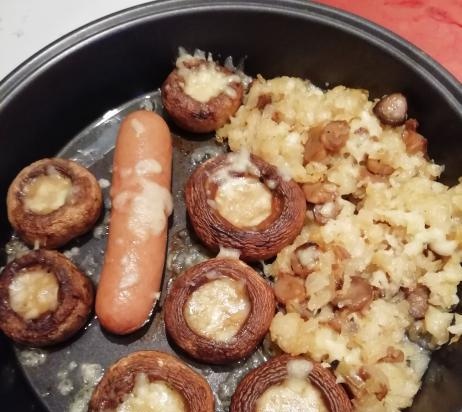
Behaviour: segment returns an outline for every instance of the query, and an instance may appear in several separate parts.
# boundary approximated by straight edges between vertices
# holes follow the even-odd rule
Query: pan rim
[[[227,0],[159,0],[138,5],[113,13],[82,26],[68,33],[41,49],[19,65],[0,82],[0,110],[7,105],[11,98],[39,74],[74,50],[83,47],[100,37],[127,26],[135,25],[147,20],[156,20],[174,15],[207,12],[214,10],[226,11],[259,12],[264,11],[269,13],[297,17],[326,24],[355,35],[392,55],[404,64],[413,68],[444,95],[448,102],[452,106],[462,115],[462,84],[450,73],[430,56],[409,42],[385,28],[363,18],[332,7],[313,2],[308,3],[302,0]]]

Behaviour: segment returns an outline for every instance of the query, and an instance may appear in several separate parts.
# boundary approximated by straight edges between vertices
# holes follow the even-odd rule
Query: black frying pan
[[[143,5],[115,14],[84,27],[59,40],[27,61],[0,84],[0,195],[5,198],[8,185],[20,169],[34,160],[55,154],[83,129],[107,111],[157,88],[171,69],[179,44],[189,49],[199,48],[224,56],[230,55],[245,59],[246,72],[270,77],[283,74],[308,78],[320,86],[341,84],[369,89],[373,98],[398,89],[407,95],[411,109],[410,115],[420,120],[422,133],[429,138],[430,155],[438,162],[446,165],[443,181],[453,184],[462,173],[462,145],[459,134],[462,129],[462,85],[425,54],[389,32],[359,18],[320,5],[298,1],[184,1],[164,1]],[[454,412],[462,410],[462,346],[457,344],[435,353],[425,379],[425,384],[410,411],[424,411]],[[15,360],[10,345],[0,336],[0,398],[3,411],[41,411],[42,407],[24,380]],[[3,201],[0,207],[0,242],[5,243],[10,234]],[[37,390],[40,385],[34,379],[31,384]],[[65,410],[65,401],[58,410]],[[103,338],[98,344],[105,345]]]

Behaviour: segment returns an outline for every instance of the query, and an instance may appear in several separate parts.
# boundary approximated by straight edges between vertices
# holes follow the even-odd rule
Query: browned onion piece
[[[304,153],[304,164],[307,164],[313,161],[317,162],[321,162],[327,157],[328,153],[320,138],[323,130],[323,126],[315,126],[309,130],[308,134],[308,138],[305,144]]]
[[[334,253],[338,261],[342,261],[350,258],[351,256],[347,250],[342,246],[337,244],[331,244],[330,247]]]
[[[72,239],[88,231],[94,224],[100,215],[102,207],[102,195],[100,186],[94,176],[86,169],[73,161],[59,158],[38,160],[22,170],[13,181],[8,189],[7,200],[8,217],[12,226],[26,243],[50,249],[60,247]],[[72,187],[70,192],[63,205],[47,213],[38,213],[26,207],[26,192],[35,179],[45,176],[50,176],[50,172],[70,180]]]
[[[190,268],[175,280],[167,296],[164,307],[164,317],[166,329],[169,335],[179,347],[195,359],[212,364],[224,364],[244,358],[249,355],[262,340],[268,329],[275,312],[275,298],[271,287],[251,268],[238,259],[216,258],[200,263]],[[184,315],[184,308],[191,294],[203,285],[221,276],[225,276],[232,279],[245,282],[246,290],[251,307],[249,315],[240,329],[231,340],[224,342],[215,341],[197,334],[189,327]],[[214,274],[211,280],[210,273]]]
[[[8,264],[0,276],[0,327],[7,336],[19,343],[37,347],[51,345],[64,341],[80,330],[86,322],[90,314],[94,298],[92,282],[68,259],[63,255],[54,251],[38,250],[30,252]],[[58,304],[56,310],[46,312],[34,319],[26,320],[12,309],[10,305],[9,288],[15,277],[28,270],[44,270],[55,276],[59,287],[58,294]]]
[[[275,256],[284,247],[291,243],[302,229],[306,210],[306,203],[303,192],[297,184],[292,180],[287,181],[282,178],[275,167],[255,156],[250,156],[251,161],[259,171],[258,179],[271,191],[272,199],[271,214],[260,223],[253,227],[238,228],[223,217],[210,204],[219,186],[212,176],[227,164],[228,155],[221,155],[204,163],[197,168],[187,182],[185,190],[186,205],[190,219],[195,231],[204,244],[213,251],[218,252],[220,246],[239,250],[241,259],[249,261],[262,260]]]
[[[257,402],[264,392],[272,386],[279,384],[289,377],[287,367],[288,361],[299,359],[306,359],[301,357],[295,357],[285,354],[273,358],[264,364],[248,373],[240,382],[232,398],[230,408],[230,412],[255,412]],[[331,412],[349,412],[353,410],[351,403],[345,391],[342,386],[336,383],[336,378],[329,369],[322,367],[319,363],[313,362],[313,368],[308,376],[309,381],[320,391],[328,407]]]
[[[182,395],[188,411],[214,412],[214,401],[213,394],[206,380],[174,356],[159,351],[139,351],[122,358],[110,367],[94,390],[89,406],[88,412],[103,412],[116,409],[122,403],[124,399],[134,388],[136,375],[140,373],[146,374],[150,382],[155,381],[163,381]]]
[[[188,131],[196,133],[206,133],[216,130],[225,124],[237,110],[241,104],[243,98],[244,90],[242,82],[234,81],[229,84],[235,95],[231,96],[223,92],[205,102],[201,102],[186,94],[183,89],[183,79],[178,70],[174,69],[169,75],[161,87],[163,105],[170,116],[178,126]],[[189,69],[193,71],[201,66],[214,64],[216,69],[229,76],[234,74],[226,68],[215,63],[196,58],[188,62]]]

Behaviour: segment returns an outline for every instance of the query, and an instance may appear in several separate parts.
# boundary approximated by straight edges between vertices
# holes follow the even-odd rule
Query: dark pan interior
[[[321,87],[341,84],[368,89],[373,98],[398,89],[406,94],[411,107],[410,114],[420,120],[422,133],[429,139],[430,154],[438,162],[446,165],[444,177],[446,183],[454,183],[462,173],[462,145],[459,134],[462,129],[462,89],[460,84],[426,56],[387,32],[356,18],[318,5],[287,1],[239,1],[231,2],[209,1],[162,1],[128,10],[81,29],[56,43],[27,62],[0,85],[0,196],[5,199],[8,185],[22,167],[34,160],[54,154],[83,128],[108,110],[159,86],[171,68],[178,46],[207,50],[222,56],[232,55],[238,60],[245,57],[246,72],[270,77],[283,74],[308,78]],[[457,344],[436,353],[426,375],[423,391],[417,398],[411,411],[455,412],[462,410],[462,345]],[[0,337],[0,396],[3,411],[40,411],[39,407],[26,387],[16,367],[8,344]],[[4,242],[11,233],[6,217],[5,202],[0,203],[0,241]]]

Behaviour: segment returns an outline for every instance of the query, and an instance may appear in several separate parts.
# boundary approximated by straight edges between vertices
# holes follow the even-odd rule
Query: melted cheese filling
[[[26,209],[34,213],[43,215],[48,214],[58,209],[64,205],[72,192],[72,183],[70,179],[56,172],[54,173],[41,175],[33,179],[24,189],[24,202]]]
[[[114,172],[119,175],[120,186],[122,189],[112,200],[113,209],[128,214],[128,222],[127,229],[131,231],[142,243],[152,236],[157,236],[165,229],[170,215],[173,209],[172,197],[170,191],[156,182],[155,175],[162,172],[162,168],[158,161],[154,159],[146,159],[138,162],[134,168],[115,170]]]
[[[256,412],[329,412],[318,389],[313,386],[307,379],[303,379],[290,377],[280,384],[269,387],[261,396],[257,401],[256,408]]]
[[[265,220],[272,213],[272,194],[260,181],[254,178],[246,177],[230,177],[221,183],[218,187],[214,200],[216,208],[222,217],[235,226],[239,228],[256,226]]]
[[[58,303],[58,296],[59,284],[54,274],[42,270],[37,270],[33,271],[26,271],[15,276],[9,286],[9,301],[11,309],[18,314],[25,320],[30,320],[35,319],[47,312],[51,312],[57,309]]]
[[[184,311],[185,320],[190,328],[197,334],[218,342],[228,342],[237,334],[246,320],[250,312],[251,305],[244,284],[228,277],[223,277],[209,281],[201,286],[191,294],[185,306]]]
[[[146,374],[140,372],[135,379],[135,385],[132,391],[121,404],[117,407],[116,412],[186,412],[187,408],[183,397],[179,392],[168,385],[165,381],[159,380],[150,382]]]
[[[183,79],[183,92],[200,103],[205,103],[223,93],[232,98],[236,97],[236,91],[231,87],[231,83],[242,81],[238,75],[230,75],[222,72],[213,61],[209,61],[192,68],[188,68],[184,63],[192,57],[187,55],[178,58],[176,64],[179,76]]]

